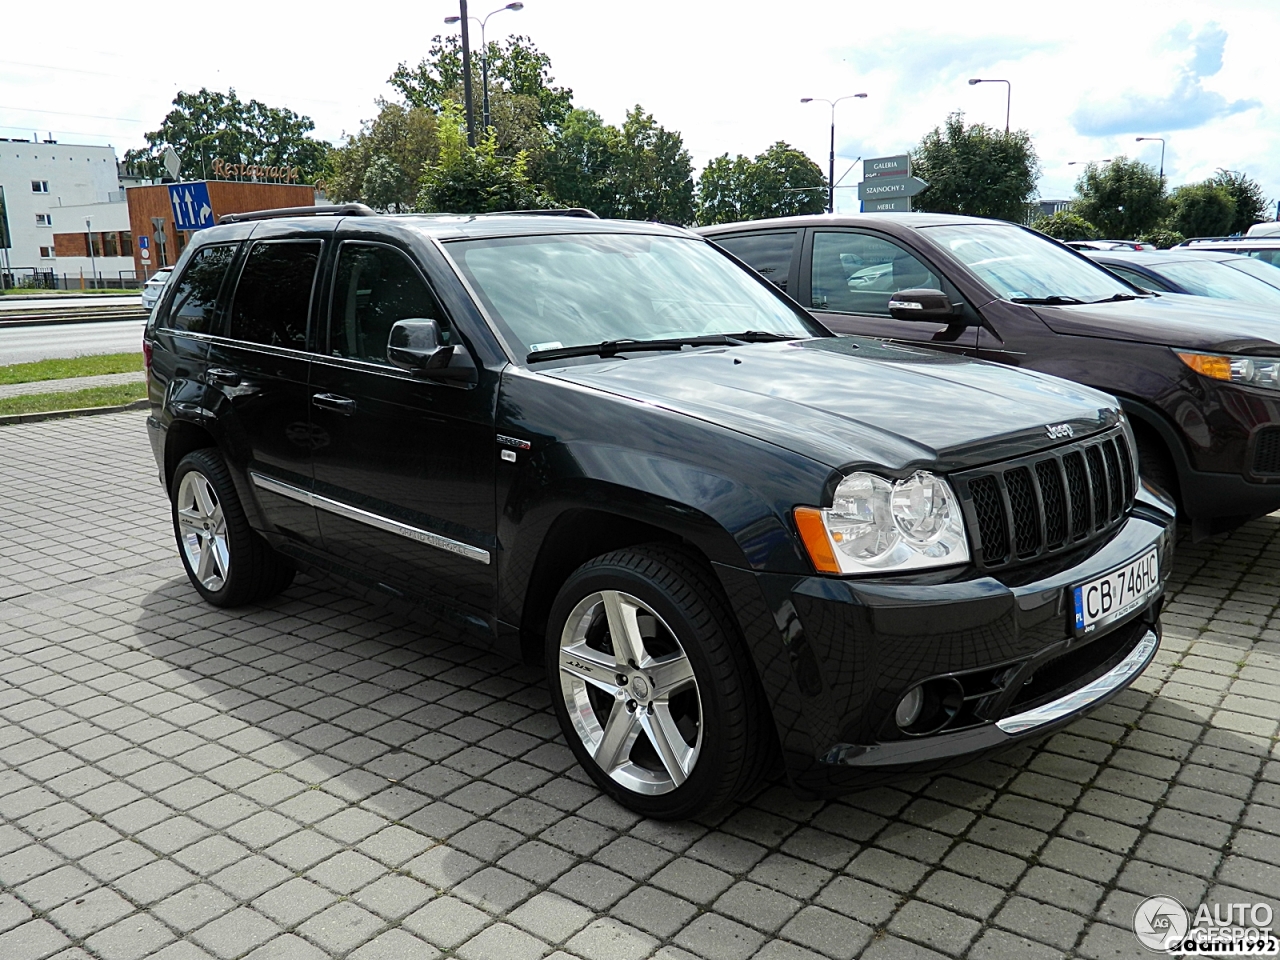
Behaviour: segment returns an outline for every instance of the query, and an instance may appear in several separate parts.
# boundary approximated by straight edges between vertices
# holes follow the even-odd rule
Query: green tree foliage
[[[421,212],[479,213],[551,207],[555,204],[527,177],[527,156],[523,152],[512,158],[499,155],[495,136],[490,132],[482,136],[474,149],[467,144],[464,113],[461,107],[449,101],[444,101],[438,127],[439,157],[435,163],[427,165],[421,179],[416,209]]]
[[[256,100],[242,101],[231,88],[226,94],[202,88],[196,93],[179,92],[173,101],[173,108],[165,117],[159,129],[145,134],[146,147],[125,152],[125,163],[144,177],[164,176],[162,157],[165,146],[172,146],[182,161],[181,178],[198,179],[209,175],[214,160],[265,166],[297,166],[302,182],[313,182],[325,168],[329,144],[308,136],[314,128],[313,121],[286,108],[271,107]]]
[[[1022,222],[1026,207],[1035,192],[1039,162],[1027,131],[1014,131],[1008,134],[983,124],[965,125],[963,113],[957,111],[947,117],[945,124],[926,134],[912,154],[912,173],[931,185],[912,201],[916,210],[960,214]]]
[[[1038,217],[1031,225],[1033,229],[1053,238],[1063,241],[1091,240],[1098,239],[1100,235],[1096,227],[1077,214],[1068,210],[1062,210],[1051,215]]]
[[[498,91],[535,100],[539,124],[552,129],[563,123],[572,108],[572,89],[555,85],[550,72],[550,57],[537,49],[529,37],[514,36],[502,41],[488,42],[489,76],[491,116],[495,113],[494,98]],[[434,36],[426,58],[413,68],[402,62],[388,81],[410,105],[426,107],[439,112],[446,100],[462,102],[463,76],[460,34],[446,37]],[[478,119],[481,91],[481,50],[472,50],[473,88]]]
[[[702,224],[724,223],[821,212],[826,209],[827,181],[820,168],[804,154],[780,140],[753,159],[740,155],[732,159],[725,154],[710,161],[700,175],[697,186],[698,222]]]
[[[383,102],[378,116],[330,154],[329,170],[324,182],[327,195],[337,202],[358,201],[380,210],[403,212],[412,208],[416,198],[424,165],[435,161],[439,154],[437,115],[430,109]]]
[[[1211,179],[1212,183],[1226,190],[1233,199],[1235,206],[1235,214],[1229,229],[1228,234],[1244,233],[1255,223],[1269,219],[1271,204],[1266,197],[1260,184],[1243,173],[1220,168]]]
[[[662,127],[638,105],[629,112],[621,129],[604,123],[594,111],[574,110],[555,134],[549,155],[534,163],[535,178],[545,185],[549,193],[566,206],[585,206],[603,217],[683,223],[691,223],[694,217],[692,161],[679,133]]]
[[[1153,244],[1160,249],[1167,249],[1183,242],[1186,238],[1183,234],[1162,226],[1141,235],[1137,238],[1143,242]]]
[[[1076,185],[1077,199],[1073,205],[1073,211],[1096,226],[1107,239],[1132,239],[1157,227],[1167,213],[1168,205],[1163,182],[1154,168],[1146,164],[1120,156],[1108,165],[1088,164]]]
[[[1228,190],[1210,180],[1202,183],[1184,185],[1175,190],[1170,197],[1171,212],[1166,222],[1168,227],[1187,237],[1205,237],[1224,236],[1229,233],[1236,217],[1235,199]]]

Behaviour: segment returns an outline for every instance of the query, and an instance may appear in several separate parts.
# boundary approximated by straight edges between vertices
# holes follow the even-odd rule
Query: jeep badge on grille
[[[1072,426],[1067,423],[1047,425],[1046,430],[1048,438],[1053,439],[1059,439],[1070,438],[1074,436],[1074,432]]]

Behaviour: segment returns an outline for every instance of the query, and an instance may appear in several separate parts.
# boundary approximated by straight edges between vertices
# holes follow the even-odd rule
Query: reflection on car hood
[[[1053,377],[864,338],[841,337],[613,359],[544,371],[546,375],[676,411],[757,438],[836,468],[864,463],[897,469],[935,461],[938,470],[953,470],[1015,456],[1051,445],[1046,427],[1069,422],[1077,438],[1117,421],[1117,403],[1108,395]]]
[[[1280,311],[1243,302],[1177,294],[1162,294],[1158,297],[1064,307],[1036,306],[1035,311],[1055,333],[1215,351],[1275,354],[1280,340]]]

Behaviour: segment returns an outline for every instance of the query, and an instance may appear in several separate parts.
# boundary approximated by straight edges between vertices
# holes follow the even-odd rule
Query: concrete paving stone
[[[134,912],[134,907],[110,889],[100,887],[84,894],[48,912],[48,919],[74,940],[80,940]]]
[[[636,885],[630,878],[593,863],[581,863],[551,884],[550,889],[560,894],[583,904],[601,913],[618,901]],[[651,881],[660,886],[661,873]],[[711,868],[702,867],[713,875],[719,873]]]
[[[707,835],[697,841],[687,849],[686,855],[732,874],[742,874],[747,872],[767,854],[767,848],[753,842],[718,831]]]
[[[24,902],[39,911],[45,913],[68,901],[79,897],[100,886],[99,881],[74,866],[67,864],[30,880],[14,888]]]
[[[747,874],[752,881],[771,887],[789,896],[808,899],[831,880],[832,871],[784,854],[776,853],[765,857]]]
[[[474,873],[483,866],[482,862],[469,855],[440,843],[405,864],[403,869],[420,880],[438,889],[447,889]]]
[[[205,883],[185,889],[168,897],[151,908],[151,912],[173,928],[185,933],[198,928],[213,919],[226,913],[235,906],[235,901],[220,890]]]
[[[581,857],[591,855],[617,837],[616,832],[609,828],[577,816],[568,816],[542,832],[540,839]]]
[[[1137,939],[1131,928],[1126,929],[1106,924],[1095,924],[1090,926],[1077,947],[1077,954],[1090,960],[1148,960],[1152,955]]]
[[[850,863],[845,872],[851,875],[900,892],[908,890],[915,886],[927,871],[929,867],[893,853],[877,849],[866,849]]]
[[[1058,829],[1059,835],[1106,850],[1117,853],[1127,853],[1137,841],[1139,834],[1136,829],[1113,821],[1089,814],[1077,812],[1070,814]]]
[[[402,930],[392,928],[350,954],[350,960],[436,960],[442,955],[436,948]]]
[[[208,880],[213,884],[242,902],[249,900],[292,877],[291,871],[260,855],[252,855],[212,875]]]
[[[1075,943],[1086,922],[1083,917],[1052,906],[1022,897],[1012,897],[994,918],[995,925],[1063,950],[1069,950]]]
[[[457,949],[457,956],[463,960],[537,960],[548,951],[547,945],[524,931],[505,923],[498,923],[487,928]]]
[[[678,859],[669,864],[651,878],[650,883],[658,887],[701,906],[709,904],[732,885],[733,878],[722,871],[692,860]]]
[[[401,922],[402,927],[443,949],[450,949],[468,940],[492,921],[489,915],[458,899],[448,896],[442,896],[434,899],[410,915]]]
[[[1005,891],[985,883],[944,870],[937,870],[929,876],[916,892],[916,896],[961,914],[982,920],[989,916],[1005,897]]]
[[[591,922],[594,913],[580,905],[549,891],[543,891],[530,899],[510,913],[507,919],[548,943],[561,944]]]
[[[225,960],[242,955],[274,938],[282,932],[279,926],[253,909],[241,906],[189,934],[190,938],[212,954]]]
[[[349,901],[342,901],[332,905],[298,926],[297,932],[330,954],[343,955],[370,939],[385,926],[385,920]]]
[[[338,897],[330,891],[304,878],[294,877],[262,894],[252,901],[253,908],[279,925],[283,928],[292,928],[304,920],[337,901]]]
[[[1152,816],[1149,826],[1152,831],[1220,849],[1225,845],[1231,833],[1231,826],[1221,821],[1182,811],[1162,807]]]
[[[347,895],[366,885],[374,879],[386,872],[386,868],[377,862],[352,850],[345,850],[306,871],[306,876],[341,895]]]
[[[803,906],[802,901],[747,880],[734,885],[714,903],[713,908],[717,913],[730,917],[768,934],[774,933]]]
[[[1152,833],[1145,836],[1134,852],[1139,859],[1185,873],[1208,878],[1212,877],[1221,857],[1220,850],[1204,846],[1161,834]]]
[[[888,931],[918,942],[952,956],[957,956],[964,951],[976,935],[981,926],[976,921],[956,916],[950,912],[934,905],[912,900],[899,909],[887,927]]]
[[[1280,900],[1280,867],[1233,854],[1225,859],[1218,874],[1218,879],[1223,883],[1256,893],[1268,898],[1274,903]]]
[[[782,853],[801,860],[816,864],[828,870],[837,871],[843,869],[860,850],[860,846],[852,841],[818,830],[807,827],[801,827],[789,836],[780,847]]]
[[[0,935],[0,956],[4,956],[7,960],[41,960],[68,944],[70,940],[56,928],[43,919],[35,919]]]
[[[225,837],[215,834],[173,854],[172,858],[193,872],[206,877],[245,857],[249,852],[245,847]]]
[[[1061,837],[1051,839],[1038,857],[1041,864],[1101,883],[1106,883],[1118,872],[1124,859],[1119,855]]]
[[[758,951],[753,960],[825,960],[822,955],[793,943],[787,941],[775,939],[769,941]],[[670,960],[685,960],[692,955],[680,950],[680,955]],[[655,959],[664,955],[662,951],[655,955]]]
[[[287,933],[275,937],[267,941],[247,955],[245,960],[326,960],[330,955],[295,934]]]
[[[658,944],[655,939],[611,917],[597,919],[569,940],[565,945],[568,951],[587,960],[638,960],[649,955]]]
[[[501,915],[507,912],[534,892],[534,886],[514,875],[495,867],[487,867],[470,876],[456,885],[451,892],[455,896],[492,913]]]
[[[780,936],[836,960],[847,960],[858,955],[871,939],[874,930],[864,924],[819,906],[809,905],[800,910],[780,931]]]
[[[668,939],[686,924],[698,911],[692,904],[650,886],[643,886],[633,891],[612,907],[611,914],[633,927],[662,939]]]
[[[969,951],[968,957],[972,960],[1063,960],[1067,954],[1052,947],[1006,931],[992,928],[985,931]]]
[[[892,822],[873,840],[876,846],[931,864],[939,862],[953,843],[953,838],[947,835],[913,825],[900,822]]]
[[[540,841],[535,840],[524,844],[508,853],[498,861],[498,865],[507,870],[537,884],[547,884],[570,869],[576,862],[576,858],[560,849],[546,845]],[[619,864],[609,864],[616,868]]]
[[[172,932],[151,917],[144,914],[134,914],[89,937],[84,945],[97,960],[160,960],[165,957],[166,951],[161,949],[174,940]],[[167,950],[167,956],[173,960],[197,960],[208,955],[197,950]]]

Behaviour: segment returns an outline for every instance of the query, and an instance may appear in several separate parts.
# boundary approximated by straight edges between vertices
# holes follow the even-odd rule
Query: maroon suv
[[[1252,518],[1280,509],[1280,315],[1237,302],[1152,295],[1122,280],[1062,244],[1012,223],[957,216],[918,213],[808,216],[705,227],[699,231],[778,285],[835,331],[905,342],[1050,373],[1118,396],[1133,426],[1145,478],[1173,495],[1197,537],[1225,531]]]

